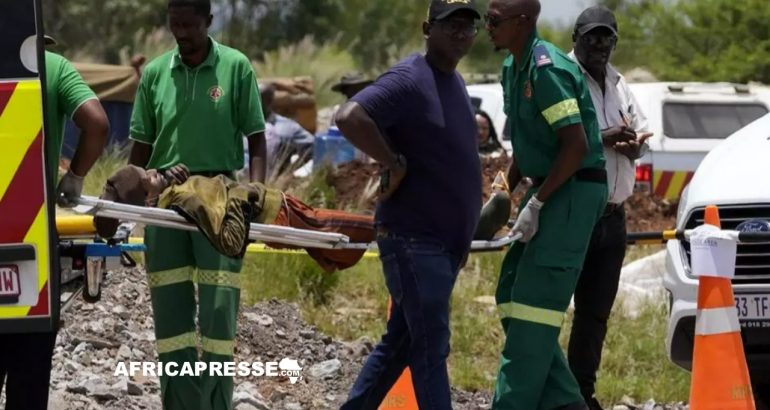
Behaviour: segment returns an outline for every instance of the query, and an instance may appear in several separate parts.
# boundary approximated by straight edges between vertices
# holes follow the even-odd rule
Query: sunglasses
[[[500,16],[493,16],[486,13],[483,17],[486,26],[492,28],[496,28],[502,24],[503,22],[519,18],[522,18],[528,20],[531,18],[524,14],[508,16],[504,17]]]
[[[474,37],[478,34],[479,28],[474,24],[469,24],[465,21],[453,20],[434,20],[432,23],[437,25],[446,35],[454,37],[466,36],[470,37]]]
[[[615,46],[618,40],[618,37],[614,35],[607,36],[605,35],[587,34],[582,36],[581,36],[580,40],[588,47],[611,47]]]

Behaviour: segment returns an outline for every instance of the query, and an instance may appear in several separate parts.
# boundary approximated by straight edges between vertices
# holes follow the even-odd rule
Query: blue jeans
[[[406,367],[410,368],[418,404],[421,410],[442,410],[451,409],[451,400],[446,361],[450,348],[449,307],[450,297],[458,274],[461,257],[450,253],[438,241],[391,234],[378,237],[378,244],[387,287],[392,299],[391,314],[387,324],[386,333],[368,358],[355,383],[348,399],[340,410],[377,409]]]

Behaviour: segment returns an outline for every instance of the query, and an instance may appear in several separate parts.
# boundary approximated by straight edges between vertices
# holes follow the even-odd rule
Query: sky
[[[596,3],[596,0],[541,0],[541,5],[542,7],[540,19],[553,24],[564,25],[572,25],[577,17],[583,9]]]

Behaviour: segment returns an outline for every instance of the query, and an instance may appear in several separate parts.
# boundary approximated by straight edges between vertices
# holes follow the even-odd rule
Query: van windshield
[[[745,126],[768,113],[767,107],[759,103],[678,103],[669,102],[663,105],[663,117],[664,133],[668,138],[689,139],[724,139]]]

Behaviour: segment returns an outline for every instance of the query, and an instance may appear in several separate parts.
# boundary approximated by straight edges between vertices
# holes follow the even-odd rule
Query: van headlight
[[[687,198],[687,194],[689,189],[689,185],[684,188],[684,189],[680,197],[679,203],[677,208],[676,219],[677,226],[678,226],[682,218],[686,209]]]

